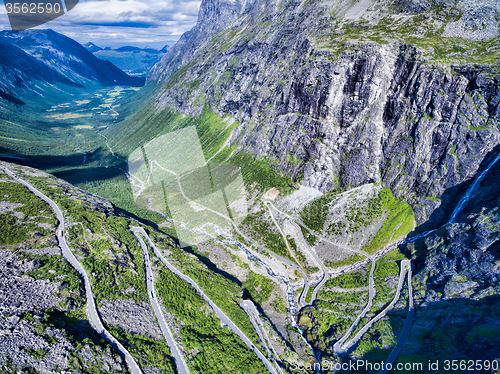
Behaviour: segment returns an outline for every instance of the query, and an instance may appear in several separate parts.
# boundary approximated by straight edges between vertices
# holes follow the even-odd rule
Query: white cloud
[[[176,0],[80,0],[79,4],[67,14],[37,28],[50,28],[82,43],[92,42],[103,47],[109,46],[114,47],[125,45],[135,45],[141,47],[148,45],[161,48],[168,41],[175,41],[185,32],[192,28],[196,23],[201,1],[197,0],[180,1]],[[10,29],[6,12],[2,0],[0,0],[0,29]]]

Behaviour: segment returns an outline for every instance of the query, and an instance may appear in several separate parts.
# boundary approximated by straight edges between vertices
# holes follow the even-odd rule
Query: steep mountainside
[[[496,63],[499,55],[498,20],[500,9],[497,2],[483,2],[473,9],[468,2],[450,1],[445,2],[413,1],[391,3],[370,1],[309,2],[305,3],[260,1],[249,3],[204,1],[201,8],[198,25],[184,36],[150,72],[148,80],[164,80],[177,71],[157,98],[158,108],[167,107],[191,114],[200,114],[206,103],[212,112],[232,116],[242,123],[232,134],[231,143],[255,157],[266,157],[277,172],[325,192],[380,181],[398,196],[410,202],[422,224],[440,204],[440,196],[445,190],[472,178],[485,156],[500,140],[498,125],[500,118],[500,79],[497,65],[478,65],[477,62]]]
[[[112,91],[102,104],[94,97],[76,103],[79,116],[103,106],[111,116],[99,128],[74,122],[57,136],[75,139],[75,146],[61,142],[64,157],[47,158],[59,175],[117,203],[122,213],[148,219],[148,232],[170,260],[199,284],[269,358],[274,357],[279,372],[317,372],[310,364],[320,362],[326,366],[362,358],[371,362],[387,361],[395,347],[396,363],[425,363],[443,359],[500,360],[499,244],[500,92],[500,2],[492,0],[316,0],[300,2],[293,0],[203,0],[197,25],[183,36],[148,73],[148,85],[122,106],[111,105]],[[124,301],[149,307],[140,248],[128,230],[138,222],[116,214],[106,201],[98,212],[84,202],[75,204],[83,192],[45,175],[46,180],[33,180],[60,204],[70,219],[67,236],[71,247],[90,273],[100,312],[146,368],[159,369],[158,356],[145,358],[134,337],[145,334],[128,330],[118,316]],[[193,372],[263,372],[260,361],[213,316],[202,298],[153,259],[157,287],[185,359]],[[50,218],[29,212],[6,192],[3,197],[8,231],[5,249],[17,256],[14,276],[22,272],[18,250],[29,250],[36,226]],[[23,163],[40,158],[29,146],[18,146],[18,135],[4,144],[14,144]],[[75,119],[72,114],[54,106],[48,118]],[[8,165],[28,179],[34,170]],[[39,59],[43,51],[31,46],[25,50]],[[425,367],[407,372],[427,373],[439,371]]]
[[[417,227],[396,251],[379,260],[375,274],[376,304],[362,322],[367,322],[393,298],[397,282],[398,262],[406,257],[413,260],[416,313],[413,328],[401,353],[400,362],[439,359],[455,354],[459,358],[498,358],[497,339],[499,328],[498,280],[498,161],[500,138],[500,5],[497,1],[425,0],[377,1],[202,1],[197,25],[180,39],[148,74],[148,81],[164,84],[149,109],[155,108],[150,120],[179,112],[190,118],[205,118],[211,111],[236,125],[218,157],[233,162],[250,155],[258,165],[268,165],[277,174],[305,188],[276,202],[279,207],[300,215],[306,224],[334,241],[383,256],[391,247],[389,243],[412,230],[414,216]],[[325,356],[335,357],[332,345],[344,335],[350,322],[367,304],[369,268],[367,264],[355,274],[328,281],[317,302],[301,309],[299,323],[310,343]],[[389,317],[377,323],[352,351],[353,357],[384,359],[403,331],[405,304],[399,303]],[[273,218],[254,207],[252,216],[243,223],[254,228],[254,238],[277,250]],[[342,252],[304,232],[305,238],[330,268],[348,265],[362,258],[337,255]],[[291,235],[290,223],[282,216],[275,219]],[[365,197],[339,204],[350,192]],[[299,208],[294,207],[293,198],[306,199]],[[345,293],[346,284],[356,289],[350,295]],[[300,247],[300,236],[288,239]],[[311,257],[301,262],[314,267]],[[411,205],[409,211],[395,197]],[[313,273],[320,268],[303,268]],[[326,194],[318,197],[317,190]]]
[[[6,96],[6,90],[17,95],[19,88],[26,88],[30,86],[34,80],[43,80],[49,83],[61,83],[74,86],[75,83],[52,69],[46,65],[17,47],[0,41],[0,68],[2,72],[2,78],[1,87],[2,91]],[[1,97],[18,104],[11,94],[10,97]]]

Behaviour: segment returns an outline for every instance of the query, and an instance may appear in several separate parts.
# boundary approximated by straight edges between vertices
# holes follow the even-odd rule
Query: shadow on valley
[[[87,340],[91,340],[94,344],[98,344],[105,350],[108,346],[107,341],[98,334],[92,327],[86,318],[79,318],[72,316],[67,313],[56,310],[52,310],[44,313],[44,317],[43,322],[58,329],[63,329],[67,338],[78,347],[87,344]]]
[[[194,247],[190,246],[185,243],[182,243],[182,250],[188,253],[192,254],[197,257],[197,259],[207,266],[210,270],[217,274],[221,275],[241,287],[242,283],[239,279],[221,269],[215,264],[211,261],[209,257],[204,255],[204,253],[199,251]],[[170,236],[174,241],[175,245],[180,245],[181,243],[178,238]]]
[[[86,155],[86,163],[83,164],[83,154],[63,155],[59,156],[41,155],[32,156],[20,154],[0,155],[0,160],[11,162],[43,170],[84,190],[112,201],[117,213],[135,219],[160,231],[164,231],[157,225],[162,219],[157,213],[138,208],[133,199],[129,183],[126,179],[123,170],[126,170],[126,164],[113,157],[102,147]],[[100,162],[107,163],[109,167],[99,166]]]
[[[3,99],[4,99],[12,103],[19,105],[23,105],[27,104],[23,101],[1,90],[0,91],[0,98]]]
[[[478,300],[473,300],[461,298],[423,302],[415,306],[415,317],[406,341],[393,365],[402,364],[407,364],[407,369],[396,372],[417,373],[437,373],[437,371],[428,369],[429,361],[434,362],[439,361],[439,372],[444,372],[445,360],[493,360],[498,359],[500,352],[500,296],[495,295]],[[356,359],[372,364],[385,362],[399,338],[406,318],[407,308],[403,311],[392,311],[388,313],[389,324],[385,326],[385,333],[392,331],[395,337],[393,343],[388,346],[383,343],[384,332],[381,325],[377,325],[364,335],[357,347],[355,353]],[[355,371],[361,373],[376,373],[381,371],[364,367]],[[342,362],[350,362],[345,357]],[[479,370],[485,373],[493,371]]]
[[[108,152],[101,147],[87,154],[79,153],[68,155],[31,155],[19,154],[9,151],[10,155],[0,155],[0,159],[9,162],[14,162],[23,165],[43,170],[69,182],[70,183],[76,185],[87,182],[98,181],[104,181],[115,177],[124,173],[117,166],[118,163],[116,159],[111,157]],[[98,163],[109,159],[111,165],[107,168],[103,166],[99,166]]]

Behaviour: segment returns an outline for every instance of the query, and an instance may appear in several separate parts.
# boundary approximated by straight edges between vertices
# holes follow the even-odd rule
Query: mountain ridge
[[[48,29],[49,30],[31,30],[15,33],[4,31],[0,32],[0,40],[6,52],[3,56],[3,68],[9,67],[4,75],[12,77],[7,82],[3,82],[4,87],[9,88],[14,92],[22,86],[21,82],[26,81],[25,87],[32,87],[32,83],[27,83],[32,79],[44,81],[46,76],[49,82],[54,80],[66,84],[78,87],[82,87],[93,82],[106,86],[119,84],[137,86],[141,86],[143,81],[139,78],[130,77],[110,62],[100,60],[78,43],[67,37]]]

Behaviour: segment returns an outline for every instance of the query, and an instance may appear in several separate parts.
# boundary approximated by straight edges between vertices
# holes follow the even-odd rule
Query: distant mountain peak
[[[110,62],[101,60],[94,56],[88,48],[93,46],[99,48],[92,43],[88,43],[84,46],[73,40],[48,28],[47,30],[28,30],[16,33],[8,32],[0,32],[0,69],[4,69],[4,81],[1,86],[7,89],[2,90],[10,94],[9,88],[22,86],[28,87],[32,79],[50,82],[58,82],[74,86],[82,87],[91,82],[97,82],[105,86],[120,84],[125,85],[135,85],[139,86],[143,84],[142,79],[129,76]]]
[[[93,53],[97,51],[102,50],[102,48],[98,46],[91,42],[89,42],[84,45],[84,46],[89,52]]]

